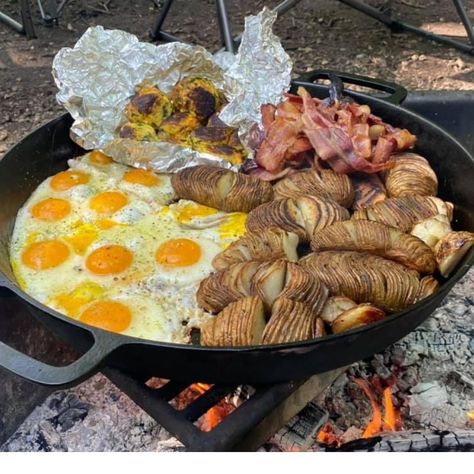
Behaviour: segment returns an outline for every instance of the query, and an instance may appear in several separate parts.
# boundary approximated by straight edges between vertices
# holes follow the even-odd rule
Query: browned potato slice
[[[474,234],[466,231],[453,231],[441,238],[436,245],[434,249],[439,270],[444,277],[448,277],[449,275],[474,244]]]
[[[303,196],[314,196],[333,200],[344,207],[349,207],[352,203],[354,196],[354,191],[350,180],[347,175],[337,173],[331,170],[310,170],[300,172],[284,178],[276,183],[274,187],[276,198],[295,198]]]
[[[272,309],[272,314],[265,328],[262,339],[262,344],[274,344],[298,341],[303,341],[311,338],[313,334],[313,326],[314,318],[312,313],[306,305],[289,299],[280,297],[275,302]]]
[[[284,230],[297,234],[300,239],[304,241],[308,241],[304,225],[303,218],[298,208],[293,200],[285,198],[269,202],[261,205],[252,210],[249,214],[246,221],[246,227],[249,232],[258,233],[270,227],[278,227]]]
[[[338,316],[331,325],[332,331],[335,333],[340,333],[363,326],[364,326],[382,319],[385,317],[385,313],[378,308],[370,304],[361,304],[353,308],[347,310]]]
[[[437,192],[438,184],[437,176],[426,159],[421,156],[414,153],[406,152],[391,156],[395,165],[386,172],[385,181],[385,185],[390,197],[396,197],[417,195],[430,196],[436,196]]]
[[[323,283],[304,268],[296,263],[288,262],[286,269],[286,276],[283,290],[279,296],[293,300],[306,304],[316,317],[320,314],[323,308],[328,295],[328,290]]]
[[[431,248],[435,246],[437,242],[451,231],[450,221],[446,215],[439,214],[433,217],[428,218],[416,224],[411,230],[411,234],[417,237],[424,242]]]
[[[453,205],[438,198],[430,196],[418,196],[414,195],[397,198],[388,198],[369,207],[355,211],[352,217],[354,219],[358,219],[376,221],[394,227],[396,227],[405,232],[410,232],[415,224],[425,219],[441,214],[446,216],[451,222]]]
[[[251,281],[258,267],[258,262],[244,262],[231,265],[225,270],[212,274],[201,282],[197,291],[196,298],[198,305],[205,310],[212,313],[218,313],[229,304],[243,297],[250,296]]]
[[[375,255],[365,253],[341,251],[325,251],[311,254],[300,260],[300,264],[324,283],[332,295],[343,295],[353,300],[357,303],[364,303],[369,302],[387,311],[401,311],[416,301],[420,291],[420,281],[418,272],[409,269],[400,264]]]
[[[295,199],[296,205],[300,212],[307,235],[307,240],[311,240],[314,233],[336,222],[346,220],[350,218],[350,214],[346,209],[330,199],[311,196],[305,196]]]
[[[311,242],[312,251],[337,250],[352,250],[371,253],[399,262],[407,267],[423,273],[433,273],[436,268],[436,260],[432,251],[423,241],[409,234],[404,233],[397,229],[377,222],[360,220],[350,220],[342,222],[338,222],[320,231],[315,233]]]
[[[357,304],[349,298],[342,296],[334,296],[328,298],[320,315],[323,321],[331,325],[335,319],[341,314],[346,311],[357,306]]]
[[[260,265],[253,278],[251,288],[252,294],[256,295],[262,299],[266,308],[270,309],[282,290],[284,285],[286,274],[287,261],[282,259],[281,259],[270,262],[266,262]]]
[[[260,343],[265,326],[265,321],[263,305],[262,301],[256,297],[247,297],[234,302],[230,304],[214,318],[206,323],[201,329],[201,338],[200,343],[204,346],[238,346],[255,345]]]
[[[296,261],[298,257],[296,249],[298,244],[298,236],[290,232],[286,232],[277,228],[270,228],[258,234],[250,233],[246,234],[233,243],[213,259],[213,267],[217,270],[223,270],[232,264],[251,260],[260,261],[260,262],[282,258],[292,261]]]

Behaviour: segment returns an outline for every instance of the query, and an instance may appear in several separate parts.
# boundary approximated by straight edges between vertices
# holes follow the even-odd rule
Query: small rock
[[[413,61],[417,61],[419,59],[419,55],[418,54],[415,54],[411,55],[411,60]]]
[[[5,130],[0,130],[0,141],[5,141],[8,136],[8,132]]]
[[[425,61],[427,58],[424,54],[420,54],[418,59],[421,61]]]

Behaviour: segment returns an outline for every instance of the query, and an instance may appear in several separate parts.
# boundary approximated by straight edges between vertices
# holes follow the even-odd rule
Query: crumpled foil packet
[[[75,120],[71,128],[71,138],[85,149],[101,149],[115,160],[132,166],[152,169],[157,172],[175,172],[187,167],[199,164],[213,164],[232,169],[231,163],[217,156],[203,153],[167,142],[141,142],[118,137],[118,129],[126,120],[124,111],[135,91],[136,87],[144,83],[151,83],[167,93],[181,79],[190,75],[197,75],[210,79],[224,94],[228,102],[219,117],[229,125],[238,127],[243,144],[247,146],[246,132],[255,122],[260,123],[260,106],[265,103],[278,103],[290,85],[292,62],[271,29],[277,15],[265,8],[260,14],[246,18],[245,28],[238,54],[232,59],[229,55],[214,57],[202,47],[175,42],[158,46],[141,42],[134,35],[118,30],[106,30],[100,26],[89,28],[73,48],[62,48],[53,60],[53,75],[58,88],[57,99],[68,111]]]

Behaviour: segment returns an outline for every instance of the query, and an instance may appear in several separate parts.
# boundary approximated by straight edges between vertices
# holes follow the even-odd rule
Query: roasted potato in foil
[[[158,87],[141,87],[127,106],[126,109],[126,114],[129,121],[130,122],[150,125],[156,129],[159,128],[164,119],[170,116],[173,110],[173,106],[171,101]]]

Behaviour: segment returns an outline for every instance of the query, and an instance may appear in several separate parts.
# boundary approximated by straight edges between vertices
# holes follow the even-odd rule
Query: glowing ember
[[[336,447],[340,446],[341,442],[339,437],[334,433],[332,425],[330,423],[326,423],[319,432],[316,439],[320,443],[332,446],[336,446]]]
[[[383,393],[384,398],[383,399],[385,415],[384,416],[384,423],[383,427],[384,431],[397,431],[402,427],[402,422],[400,414],[395,408],[392,401],[391,394],[391,390],[388,386]]]
[[[470,423],[474,423],[474,410],[467,412],[467,416]]]

